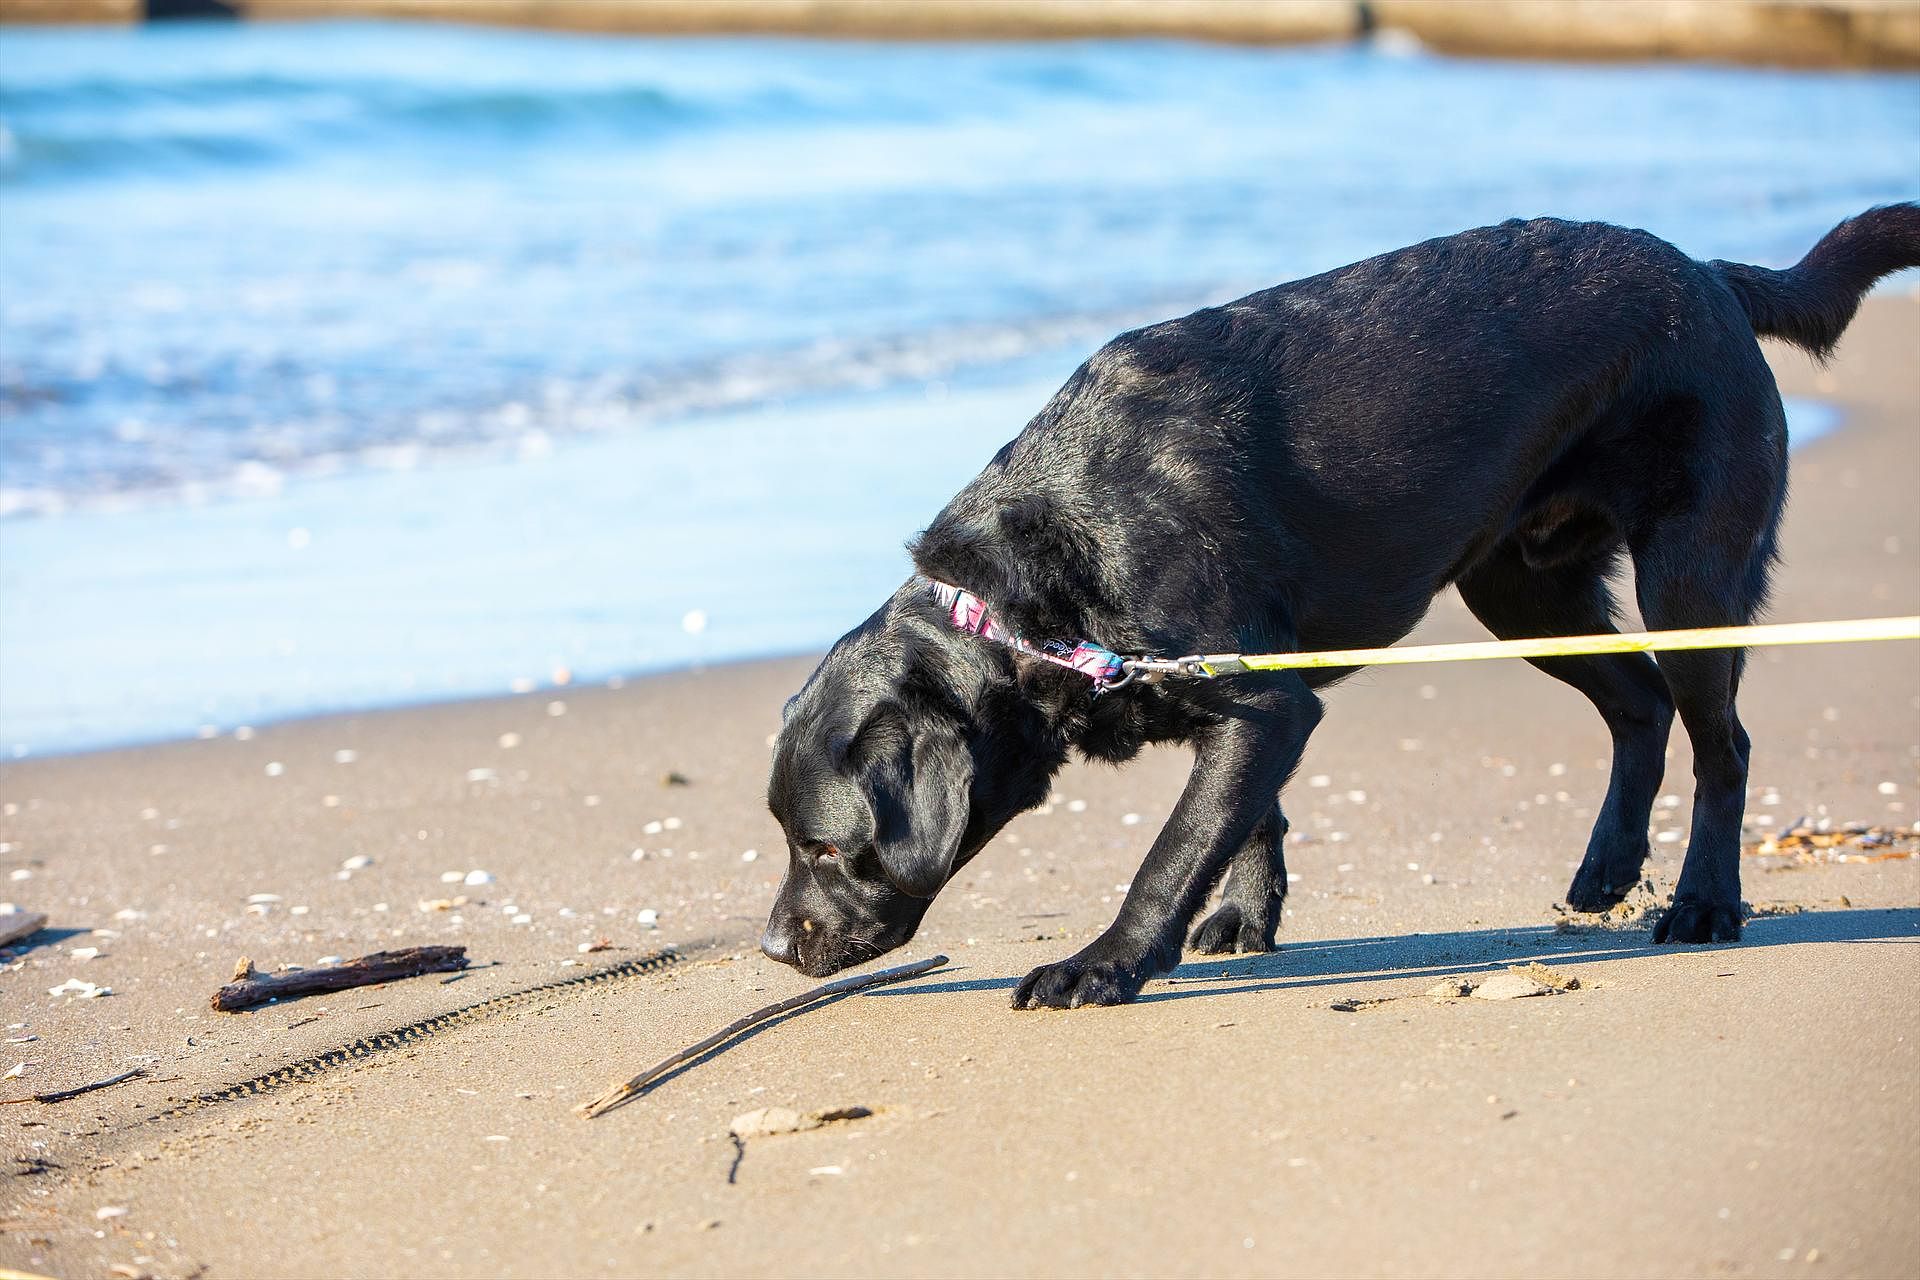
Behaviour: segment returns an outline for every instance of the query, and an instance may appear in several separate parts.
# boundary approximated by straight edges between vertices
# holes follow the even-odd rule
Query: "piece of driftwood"
[[[48,918],[45,914],[26,912],[11,912],[0,915],[0,948],[31,936],[45,926]]]
[[[421,946],[378,952],[332,966],[261,975],[246,958],[237,964],[234,979],[214,994],[210,1003],[215,1011],[232,1012],[275,1000],[377,984],[423,974],[464,969],[468,964],[465,946]]]
[[[895,982],[927,972],[949,962],[946,956],[939,955],[915,963],[833,981],[802,994],[758,1009],[702,1040],[672,1054],[633,1078],[616,1084],[600,1096],[575,1107],[576,1113],[587,1119],[593,1118],[634,1095],[647,1084],[684,1063],[690,1062],[742,1032],[771,1019],[828,997]]]
[[[28,1102],[55,1103],[98,1090],[106,1088],[147,1075],[147,1069],[143,1067],[132,1069],[102,1080],[67,1089],[40,1093],[21,1098],[5,1100],[4,1106]]]

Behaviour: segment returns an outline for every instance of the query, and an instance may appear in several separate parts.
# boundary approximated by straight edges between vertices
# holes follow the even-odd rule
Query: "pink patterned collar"
[[[950,622],[956,629],[989,639],[1049,663],[1076,671],[1092,680],[1096,693],[1127,683],[1132,673],[1125,673],[1126,660],[1120,654],[1083,640],[1071,645],[1056,641],[1033,643],[1007,628],[994,617],[985,601],[960,587],[929,579],[923,579],[936,601],[947,610]]]

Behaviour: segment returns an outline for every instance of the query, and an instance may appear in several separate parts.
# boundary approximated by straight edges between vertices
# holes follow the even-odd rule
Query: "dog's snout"
[[[782,964],[793,965],[797,963],[797,944],[794,932],[787,922],[770,921],[760,940],[760,948],[767,957]]]

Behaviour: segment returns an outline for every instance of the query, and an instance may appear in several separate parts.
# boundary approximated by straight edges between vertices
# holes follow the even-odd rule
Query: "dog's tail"
[[[1775,270],[1725,261],[1712,262],[1739,299],[1757,335],[1785,339],[1824,360],[1831,353],[1867,291],[1880,278],[1904,268],[1920,266],[1920,203],[1906,202],[1875,207],[1834,227],[1794,268]]]

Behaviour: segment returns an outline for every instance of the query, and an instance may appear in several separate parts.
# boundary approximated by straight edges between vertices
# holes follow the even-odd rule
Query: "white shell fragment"
[[[1543,996],[1554,994],[1554,989],[1523,973],[1509,971],[1488,977],[1473,989],[1471,998],[1494,1001]]]

